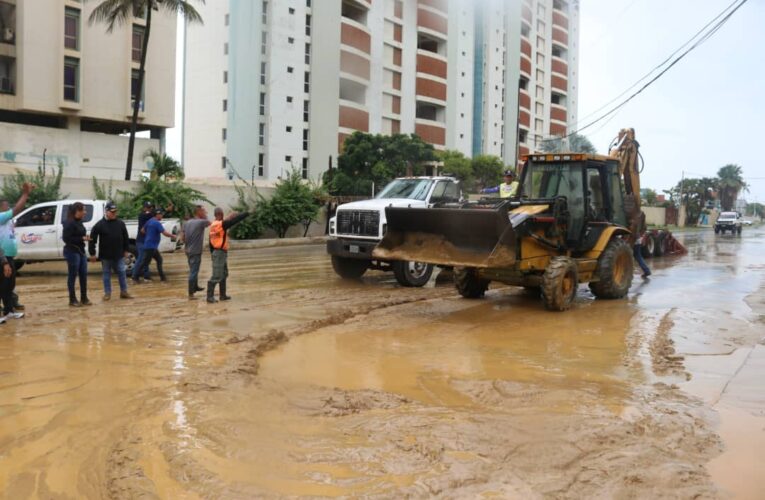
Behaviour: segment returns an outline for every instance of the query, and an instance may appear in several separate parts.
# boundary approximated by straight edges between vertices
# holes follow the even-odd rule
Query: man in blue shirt
[[[11,210],[8,200],[0,200],[0,246],[12,271],[12,275],[6,278],[7,282],[4,288],[5,293],[3,297],[3,312],[5,316],[23,317],[23,313],[13,311],[25,309],[18,301],[18,297],[15,293],[16,275],[16,269],[14,261],[18,251],[13,218],[24,210],[30,194],[35,186],[26,182],[22,187],[22,195]]]
[[[173,242],[177,237],[165,230],[161,222],[164,214],[162,210],[155,210],[154,217],[148,220],[143,227],[144,235],[143,247],[144,251],[142,258],[138,263],[137,272],[133,276],[141,276],[145,271],[152,259],[156,259],[158,272],[161,281],[167,281],[163,269],[163,260],[159,251],[159,246],[162,235],[169,237]],[[134,277],[134,281],[137,281]]]
[[[153,203],[149,201],[145,201],[143,204],[143,211],[139,214],[138,221],[138,230],[136,238],[136,245],[137,255],[135,264],[132,271],[132,278],[134,282],[137,282],[140,276],[138,272],[139,267],[138,265],[143,259],[145,233],[142,231],[146,223],[153,218],[155,214]],[[149,259],[145,270],[142,277],[146,280],[150,280]]]

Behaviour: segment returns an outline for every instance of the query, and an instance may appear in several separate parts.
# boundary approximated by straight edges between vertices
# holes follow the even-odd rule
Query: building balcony
[[[556,75],[551,75],[551,84],[552,88],[565,94],[567,94],[568,84],[567,79]]]
[[[417,22],[418,28],[426,29],[441,36],[446,37],[448,33],[448,19],[443,15],[441,15],[429,10],[418,8]]]
[[[417,50],[417,72],[426,74],[445,79],[447,78],[447,62],[446,58],[432,52],[420,49]]]
[[[522,109],[520,109],[519,112],[519,117],[518,119],[520,124],[526,126],[526,127],[530,127],[530,114],[529,112]]]
[[[437,147],[441,147],[445,146],[446,132],[446,125],[440,122],[417,118],[415,121],[415,133],[425,141],[432,144]]]
[[[370,55],[371,47],[371,36],[369,30],[364,26],[352,20],[345,18],[341,18],[341,44],[345,46],[350,47]]]
[[[569,26],[569,22],[567,17],[560,11],[554,9],[552,18],[553,20],[553,25],[564,29],[567,31]]]
[[[365,106],[359,104],[352,101],[342,100],[339,101],[339,127],[346,129],[368,132],[369,128],[369,114]]]
[[[552,32],[552,37],[553,41],[565,47],[568,47],[568,33],[565,31],[553,25]]]
[[[561,124],[554,122],[550,122],[550,135],[562,137],[567,135],[567,129],[565,124]]]
[[[551,120],[556,121],[564,125],[564,127],[567,122],[567,112],[565,108],[561,106],[556,105],[552,104],[550,110],[550,116]]]
[[[530,59],[522,56],[520,59],[520,67],[521,73],[530,78],[531,74],[531,63]]]
[[[430,7],[443,13],[448,15],[448,0],[419,0],[417,5],[422,5]]]
[[[532,16],[532,11],[525,3],[522,7],[522,18],[528,22],[528,23],[532,23],[532,19],[533,15]]]
[[[368,83],[370,78],[370,63],[369,59],[348,51],[341,49],[340,60],[340,72],[360,79]]]
[[[416,80],[416,93],[418,97],[420,96],[444,102],[446,101],[447,88],[446,84],[431,79],[423,78],[418,76]]]
[[[531,58],[532,54],[532,50],[530,42],[525,39],[521,38],[521,53],[525,55],[530,58]]]
[[[522,89],[521,89],[519,93],[519,107],[528,110],[529,112],[531,108],[530,105],[531,102],[530,97],[526,91]]]
[[[568,67],[567,63],[560,59],[553,57],[551,61],[551,70],[553,73],[557,73],[561,75],[568,76]]]

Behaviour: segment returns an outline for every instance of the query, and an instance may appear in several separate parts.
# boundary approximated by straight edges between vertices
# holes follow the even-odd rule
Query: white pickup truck
[[[78,201],[85,206],[86,212],[83,223],[88,233],[104,215],[105,200],[61,200],[33,205],[22,212],[14,219],[18,251],[16,262],[17,269],[28,263],[63,260],[63,223],[66,219],[70,205]],[[130,242],[130,257],[126,258],[126,265],[128,270],[132,269],[137,254],[135,243],[138,227],[138,220],[125,220]],[[180,222],[176,219],[166,219],[161,222],[167,231],[176,235],[180,230]],[[161,252],[173,252],[176,248],[176,243],[163,235],[159,246]]]
[[[394,179],[373,199],[339,205],[335,216],[330,219],[327,251],[331,256],[333,268],[338,275],[347,279],[358,279],[369,269],[392,270],[398,282],[403,286],[416,287],[425,285],[430,278],[433,268],[431,264],[416,262],[397,261],[391,262],[372,259],[372,251],[382,238],[387,230],[385,208],[389,206],[397,207],[428,208],[438,203],[455,203],[463,200],[459,182],[451,177],[413,177]]]

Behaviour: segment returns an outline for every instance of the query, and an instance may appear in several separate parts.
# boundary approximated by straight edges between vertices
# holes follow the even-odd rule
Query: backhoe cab
[[[547,308],[561,311],[570,308],[579,283],[587,283],[598,298],[620,298],[626,295],[632,283],[633,273],[632,249],[628,242],[628,214],[635,214],[634,197],[625,195],[619,159],[611,156],[573,154],[527,155],[521,177],[518,197],[505,201],[487,200],[428,210],[388,207],[386,211],[388,223],[387,233],[374,252],[375,257],[402,260],[421,261],[454,268],[455,284],[461,295],[472,299],[483,296],[491,280],[524,287],[540,293]]]

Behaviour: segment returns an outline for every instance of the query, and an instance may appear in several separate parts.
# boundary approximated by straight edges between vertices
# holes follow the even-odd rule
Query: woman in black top
[[[68,265],[68,278],[69,304],[73,307],[87,306],[91,305],[87,295],[87,277],[88,259],[85,252],[85,244],[89,239],[82,221],[85,214],[85,207],[81,202],[76,202],[69,207],[68,219],[63,223],[63,240],[65,244],[63,253]],[[79,276],[80,288],[80,299],[78,302],[75,292],[75,281]]]

